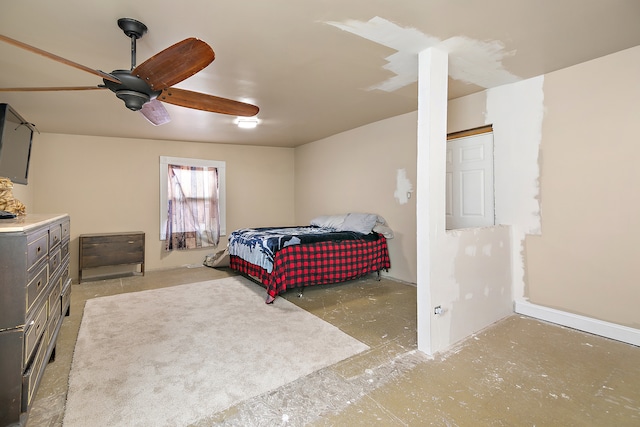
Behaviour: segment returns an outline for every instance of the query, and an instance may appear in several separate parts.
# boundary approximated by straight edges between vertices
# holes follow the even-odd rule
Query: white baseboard
[[[586,332],[634,345],[640,346],[640,330],[567,312],[531,303],[527,301],[515,301],[514,308],[517,313],[564,326]]]

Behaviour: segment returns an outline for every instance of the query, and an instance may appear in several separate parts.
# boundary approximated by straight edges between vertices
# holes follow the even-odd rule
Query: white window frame
[[[168,199],[168,164],[184,166],[191,166],[217,168],[218,172],[219,197],[220,221],[220,236],[226,236],[226,162],[222,161],[164,156],[160,156],[160,204],[159,208],[160,214],[160,240],[166,240],[167,213]]]

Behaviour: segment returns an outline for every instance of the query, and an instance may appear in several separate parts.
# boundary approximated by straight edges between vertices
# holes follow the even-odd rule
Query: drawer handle
[[[36,251],[38,255],[42,250],[43,249],[39,246],[38,246]]]
[[[39,280],[37,283],[37,288],[39,289],[42,284],[42,280]]]

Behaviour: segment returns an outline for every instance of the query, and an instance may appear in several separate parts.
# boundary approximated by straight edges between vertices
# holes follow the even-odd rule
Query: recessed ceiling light
[[[250,129],[254,128],[258,125],[259,121],[256,117],[239,117],[233,122],[238,125],[238,127],[245,129]]]

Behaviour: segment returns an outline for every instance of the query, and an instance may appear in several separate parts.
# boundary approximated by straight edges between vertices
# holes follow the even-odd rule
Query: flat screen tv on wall
[[[0,177],[5,177],[10,179],[13,183],[27,184],[32,142],[34,127],[20,116],[12,107],[5,103],[0,103]]]

